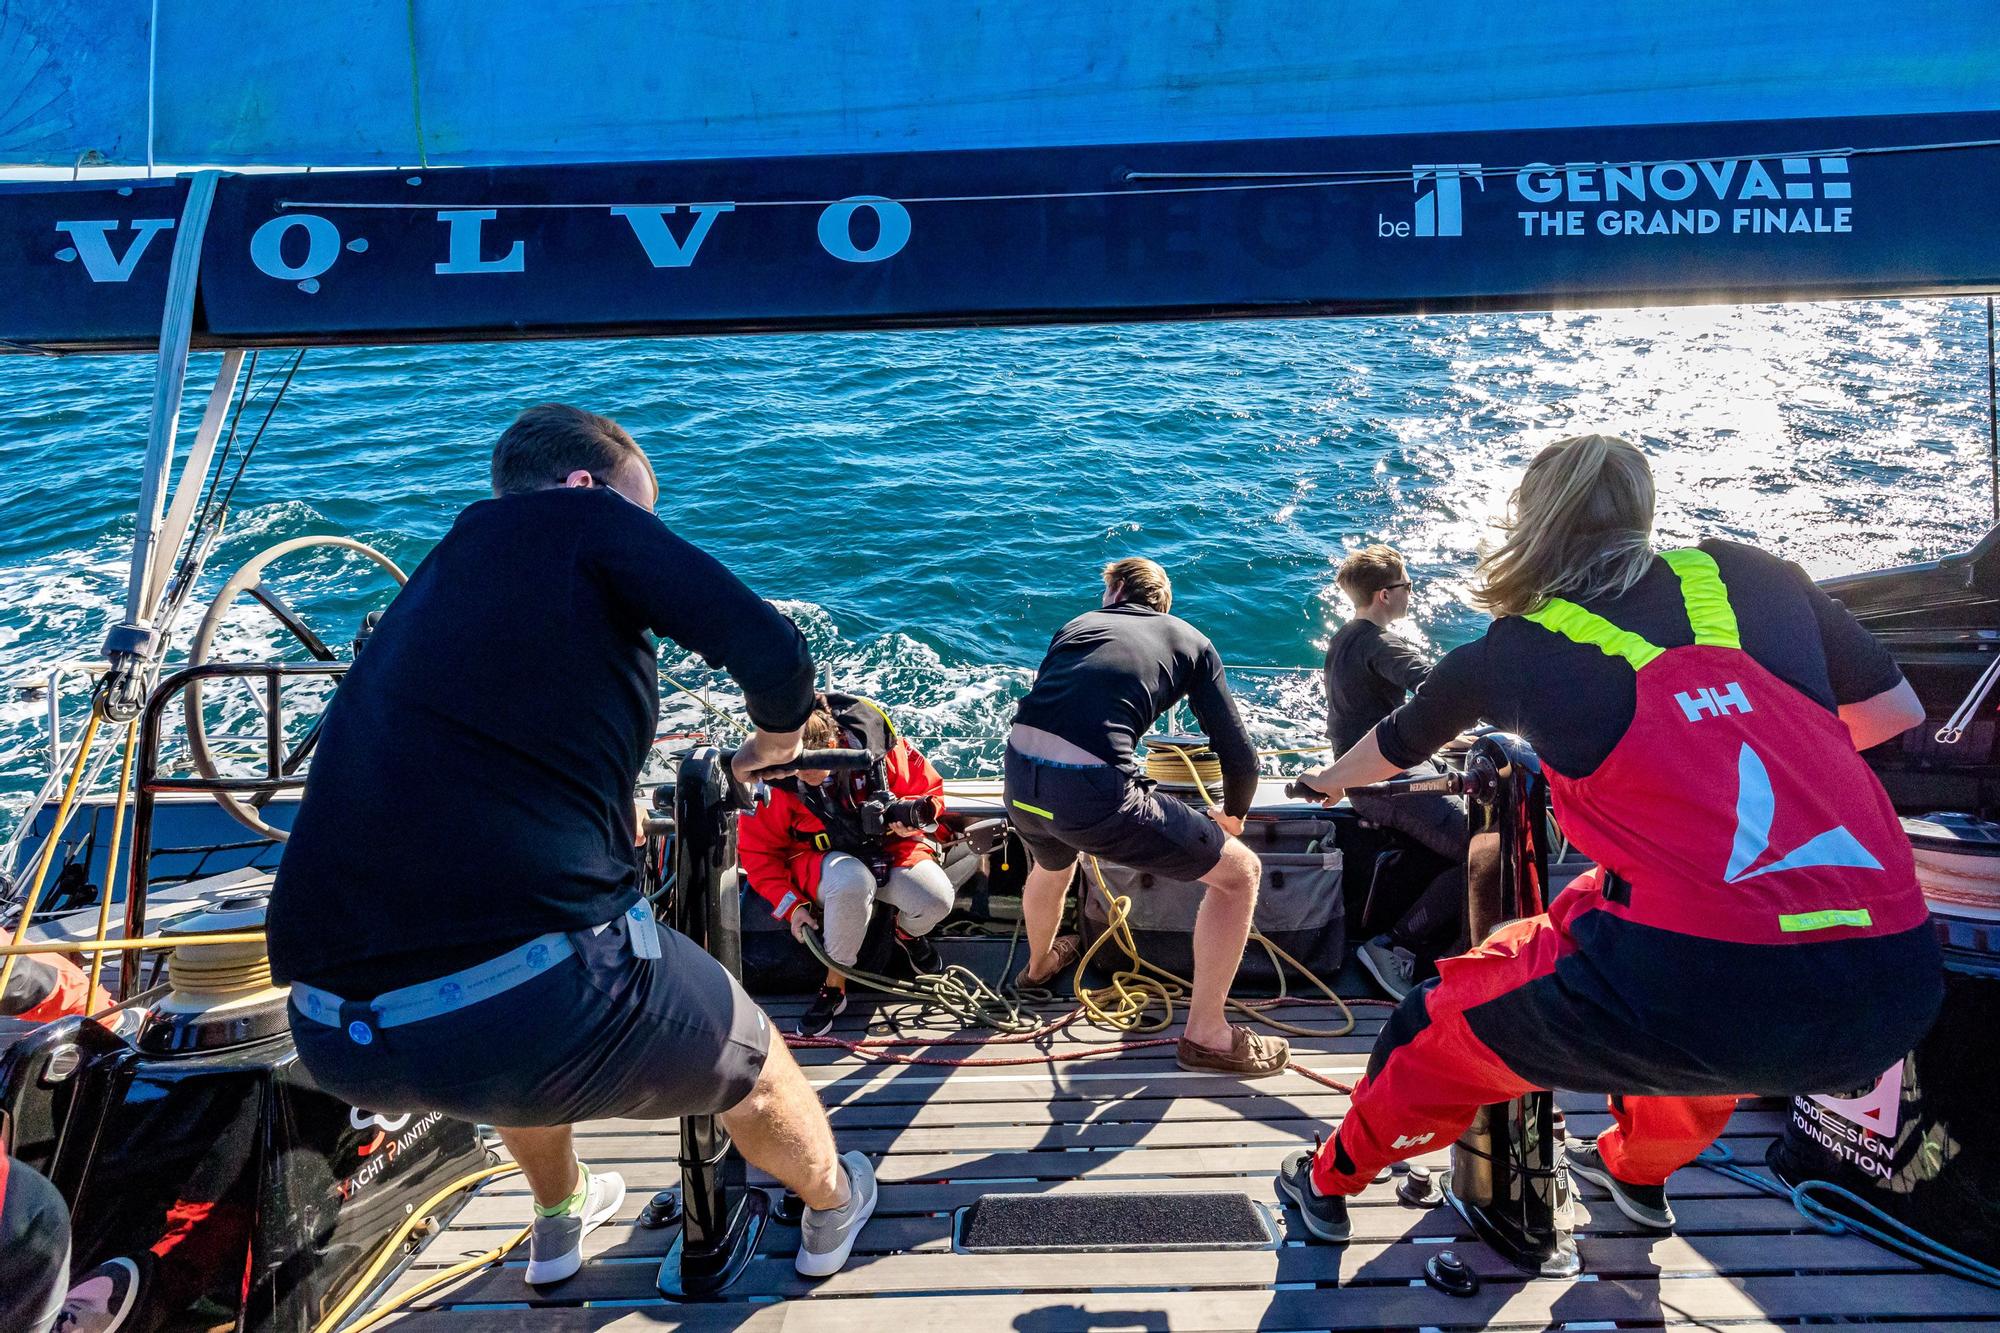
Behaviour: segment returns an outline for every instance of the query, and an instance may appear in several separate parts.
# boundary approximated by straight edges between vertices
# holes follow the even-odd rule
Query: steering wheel
[[[245,594],[265,608],[315,661],[340,661],[340,656],[263,578],[266,569],[281,558],[310,548],[329,547],[358,553],[386,573],[400,589],[408,577],[390,558],[366,544],[346,537],[323,535],[290,539],[268,547],[240,567],[221,587],[204,616],[190,651],[190,665],[208,663],[220,625],[237,599]],[[203,715],[200,681],[191,681],[184,692],[187,740],[193,765],[204,779],[219,780],[222,776],[211,749]],[[259,813],[271,794],[244,799],[233,793],[219,791],[212,793],[225,812],[242,825],[270,841],[285,842],[289,832],[264,820]],[[304,763],[316,745],[325,714],[321,712],[299,743],[283,755],[281,773],[290,776]]]

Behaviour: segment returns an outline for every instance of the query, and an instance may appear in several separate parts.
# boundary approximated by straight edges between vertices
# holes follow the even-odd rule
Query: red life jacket
[[[1696,643],[1665,650],[1575,604],[1557,598],[1525,618],[1630,663],[1637,674],[1634,721],[1605,761],[1588,777],[1571,778],[1546,768],[1558,821],[1576,847],[1618,878],[1602,880],[1603,901],[1558,903],[1559,920],[1590,906],[1642,924],[1696,937],[1755,944],[1782,944],[1891,934],[1915,928],[1928,919],[1910,848],[1888,796],[1837,716],[1777,678],[1742,649],[1734,610],[1713,558],[1698,549],[1662,553],[1679,580]]]

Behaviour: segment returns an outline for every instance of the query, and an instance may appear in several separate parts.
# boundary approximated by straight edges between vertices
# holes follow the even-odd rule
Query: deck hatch
[[[954,1248],[959,1253],[1040,1253],[1137,1251],[1187,1249],[1275,1249],[1277,1235],[1268,1211],[1242,1193],[1182,1192],[1178,1193],[1060,1195],[1001,1193],[984,1195],[955,1213]]]

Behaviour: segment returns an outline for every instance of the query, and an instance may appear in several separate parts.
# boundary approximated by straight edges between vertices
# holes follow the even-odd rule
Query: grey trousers
[[[926,935],[951,911],[956,893],[943,867],[929,859],[906,868],[897,866],[889,871],[887,882],[878,886],[871,870],[855,856],[831,851],[823,859],[819,889],[823,938],[829,957],[846,967],[855,965],[877,900],[896,907],[902,929],[911,936]]]

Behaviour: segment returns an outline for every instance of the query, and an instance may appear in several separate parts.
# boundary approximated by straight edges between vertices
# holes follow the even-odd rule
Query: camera
[[[928,832],[935,829],[942,812],[940,804],[934,797],[896,798],[883,792],[872,796],[856,807],[863,834],[870,838],[886,836],[891,826],[900,825]]]

